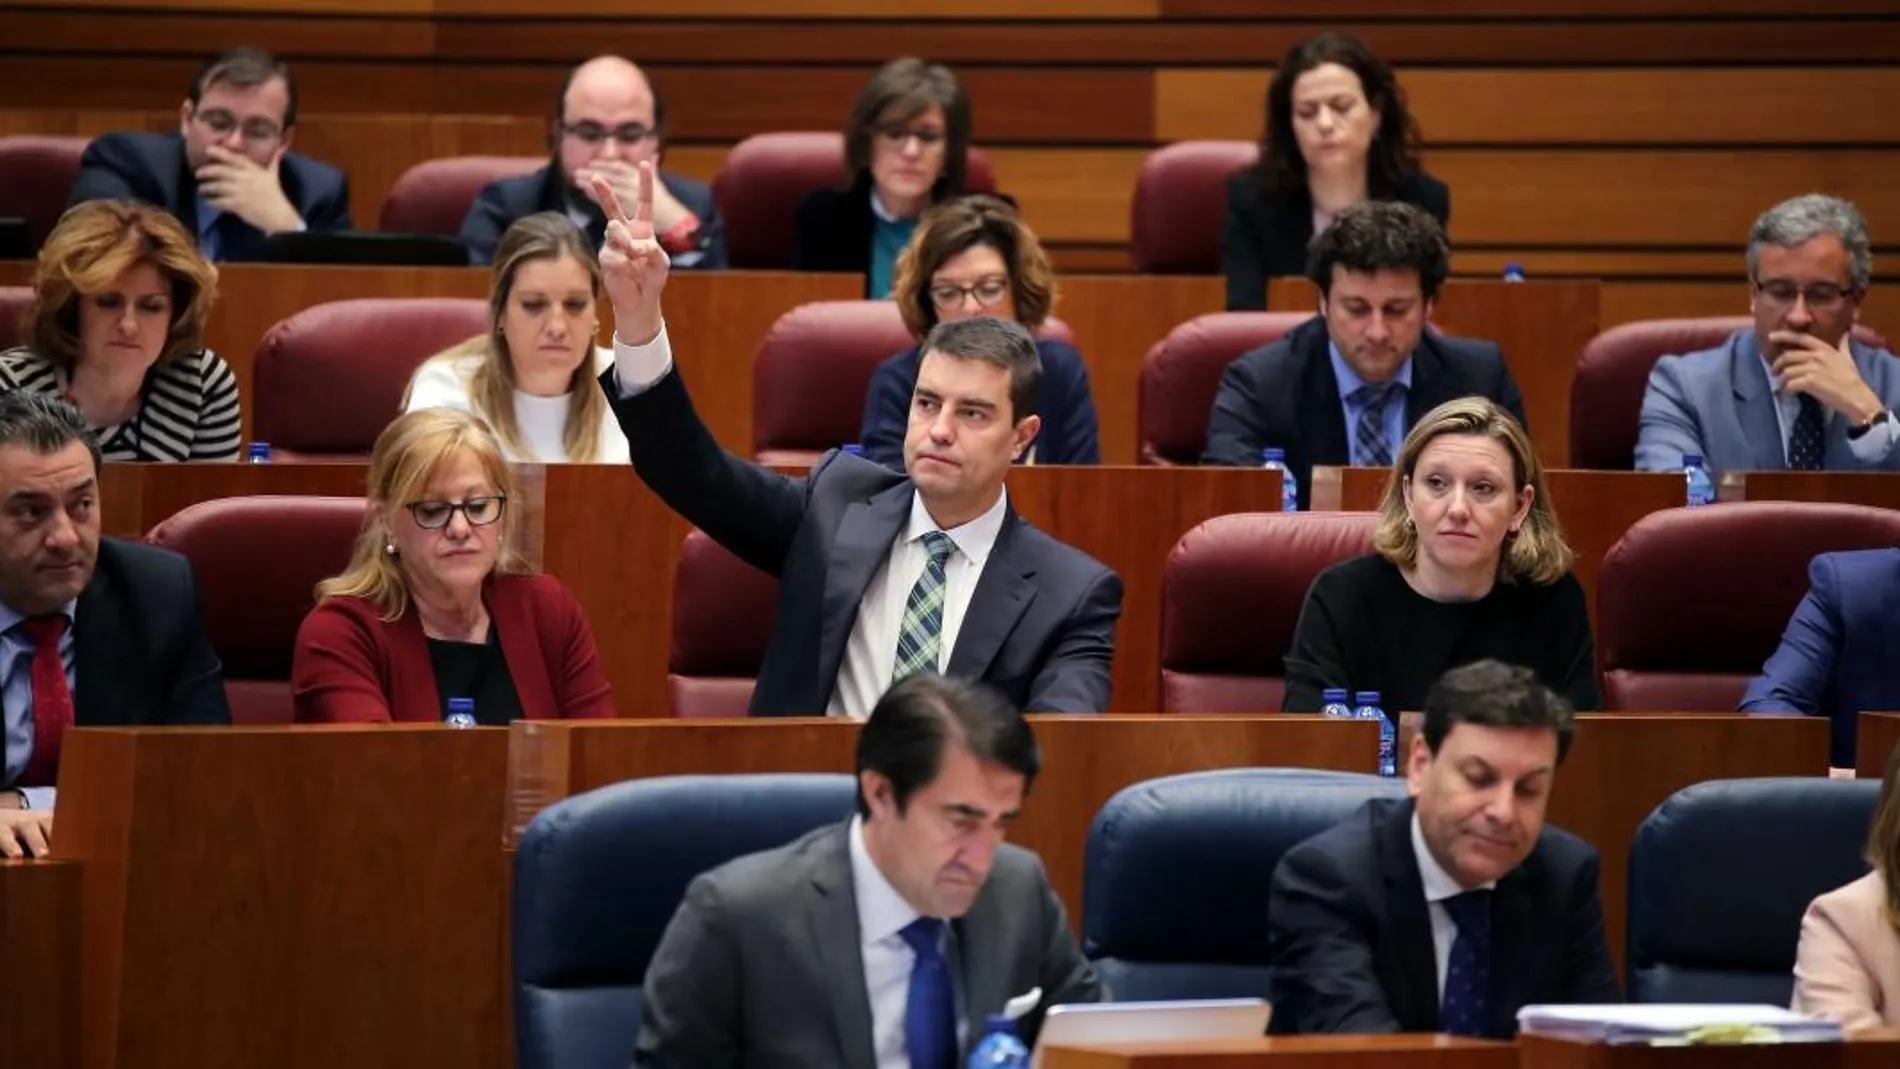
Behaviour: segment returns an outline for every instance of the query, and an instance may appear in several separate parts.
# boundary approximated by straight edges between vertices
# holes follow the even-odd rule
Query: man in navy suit
[[[200,251],[212,261],[256,260],[270,234],[293,231],[334,231],[351,229],[347,182],[341,170],[289,151],[295,135],[297,96],[288,66],[260,48],[238,47],[218,55],[197,75],[181,108],[178,134],[119,133],[103,135],[87,145],[68,204],[101,199],[131,200],[154,205],[177,217],[198,239]]]
[[[1470,395],[1487,396],[1524,422],[1521,395],[1495,343],[1438,336],[1425,329],[1437,295],[1449,272],[1449,248],[1440,226],[1426,211],[1404,202],[1370,201],[1347,209],[1313,242],[1308,275],[1320,290],[1320,314],[1271,344],[1243,355],[1225,369],[1210,417],[1204,463],[1258,467],[1268,446],[1285,450],[1287,467],[1298,483],[1300,508],[1309,508],[1313,465],[1390,467],[1409,428],[1439,404]]]
[[[1855,766],[1858,717],[1861,711],[1900,709],[1900,598],[1900,548],[1818,554],[1810,564],[1810,588],[1790,620],[1778,649],[1765,663],[1762,675],[1749,684],[1740,711],[1765,714],[1790,713],[1828,717],[1832,724],[1830,764],[1841,769]]]
[[[1900,470],[1900,426],[1893,412],[1900,406],[1900,365],[1891,354],[1853,339],[1852,330],[1871,279],[1871,243],[1865,219],[1852,203],[1820,193],[1791,198],[1764,213],[1751,228],[1747,253],[1754,327],[1736,332],[1715,349],[1659,359],[1651,373],[1642,406],[1635,468],[1653,471],[1681,471],[1684,455],[1698,455],[1713,470]]]
[[[1574,729],[1571,708],[1522,667],[1483,660],[1448,672],[1426,695],[1423,728],[1408,758],[1410,801],[1379,800],[1285,854],[1273,875],[1269,911],[1271,1031],[1284,1034],[1427,1032],[1506,1038],[1516,1034],[1516,1012],[1526,1004],[1615,1002],[1621,1000],[1605,940],[1596,851],[1574,836],[1543,823],[1547,802]]]
[[[707,184],[658,169],[664,151],[666,108],[658,89],[640,68],[618,56],[600,56],[579,65],[570,72],[558,99],[548,135],[552,153],[549,164],[529,174],[495,181],[482,190],[462,224],[460,236],[476,264],[490,264],[502,233],[519,218],[541,211],[563,212],[598,245],[603,243],[607,218],[591,186],[596,175],[608,182],[624,205],[639,201],[639,163],[651,160],[659,179],[653,197],[656,236],[671,258],[673,268],[723,269],[726,265],[723,223]]]
[[[633,218],[623,216],[613,191],[597,181],[612,220],[601,259],[615,313],[615,365],[601,377],[641,479],[671,507],[737,556],[780,580],[775,627],[750,704],[752,715],[841,715],[863,720],[892,681],[922,670],[987,682],[1021,710],[1099,713],[1108,703],[1115,627],[1121,610],[1122,583],[1108,568],[1020,520],[1010,506],[1004,477],[1040,427],[1032,406],[1040,368],[1033,337],[1019,323],[990,316],[940,324],[925,337],[905,447],[906,473],[842,452],[827,453],[804,478],[790,478],[725,453],[698,419],[674,363],[659,304],[669,265],[655,238],[649,182]]]

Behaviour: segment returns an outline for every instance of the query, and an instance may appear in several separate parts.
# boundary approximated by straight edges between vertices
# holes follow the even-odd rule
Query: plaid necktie
[[[1399,387],[1397,381],[1378,384],[1367,384],[1356,389],[1348,397],[1348,401],[1362,406],[1355,430],[1354,444],[1358,466],[1385,467],[1391,466],[1392,458],[1385,430],[1385,415],[1387,404]]]
[[[941,648],[941,632],[946,580],[945,562],[956,549],[955,543],[941,531],[931,531],[922,536],[929,558],[924,571],[913,587],[907,600],[899,637],[892,682],[901,680],[919,671],[937,671]]]
[[[1822,405],[1813,397],[1805,393],[1798,395],[1799,412],[1790,430],[1787,455],[1789,469],[1795,470],[1817,471],[1822,469],[1825,456],[1824,426],[1825,414]]]
[[[1449,954],[1441,1006],[1441,1030],[1447,1034],[1474,1037],[1484,1035],[1488,1029],[1491,986],[1491,959],[1490,890],[1477,890],[1456,895],[1441,902],[1458,929]]]

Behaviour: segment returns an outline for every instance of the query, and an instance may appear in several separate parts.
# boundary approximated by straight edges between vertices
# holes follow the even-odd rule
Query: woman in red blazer
[[[408,413],[387,427],[375,443],[368,475],[370,514],[347,571],[318,585],[318,602],[299,630],[291,673],[296,719],[301,722],[438,721],[463,710],[458,699],[470,701],[475,722],[502,725],[516,719],[613,717],[612,698],[584,612],[570,592],[554,577],[532,574],[515,549],[519,515],[511,500],[514,479],[492,434],[481,420],[462,412],[436,407]]]

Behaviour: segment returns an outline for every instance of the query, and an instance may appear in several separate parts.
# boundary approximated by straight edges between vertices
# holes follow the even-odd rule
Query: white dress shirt
[[[1900,428],[1894,419],[1888,418],[1857,437],[1848,437],[1848,446],[1856,461],[1869,466],[1879,464],[1893,449],[1900,440]],[[1771,393],[1780,434],[1783,456],[1786,463],[1792,427],[1800,411],[1799,393],[1782,393],[1779,381],[1773,373],[1772,364],[1764,352],[1760,358]],[[1824,433],[1822,449],[1826,449],[1825,421],[1831,413],[1823,404]]]
[[[866,719],[890,684],[905,607],[911,591],[925,570],[929,557],[920,539],[939,527],[914,492],[909,520],[867,585],[842,660],[826,715]],[[945,564],[946,581],[938,670],[946,668],[976,587],[996,541],[1008,507],[1006,490],[987,511],[965,524],[943,531],[957,546]],[[624,395],[638,395],[659,381],[673,367],[668,336],[663,323],[657,336],[645,345],[626,345],[616,337],[614,347],[615,379]],[[801,621],[786,626],[806,626]]]
[[[515,423],[526,452],[500,442],[505,459],[512,463],[565,463],[569,461],[565,439],[572,394],[543,397],[517,389],[513,391]],[[485,357],[476,353],[456,357],[433,358],[422,365],[411,380],[406,412],[433,407],[445,407],[482,416],[469,392],[473,376]],[[629,445],[610,409],[602,409],[597,430],[596,462],[624,464],[629,460]],[[596,347],[593,368],[594,376],[613,362],[613,353]],[[584,389],[597,389],[595,383],[587,381]]]
[[[858,918],[867,998],[871,1013],[873,1049],[878,1069],[910,1069],[905,1029],[910,977],[917,956],[899,932],[921,916],[890,884],[868,854],[864,841],[863,817],[853,817],[849,833],[849,853]],[[967,1025],[960,1010],[957,1014],[959,1049],[967,1035]],[[961,980],[953,971],[952,980],[959,1007],[962,1001]],[[939,944],[947,959],[948,948]]]
[[[1441,1003],[1451,950],[1457,935],[1457,925],[1442,902],[1468,890],[1495,889],[1495,881],[1484,883],[1478,888],[1465,889],[1439,864],[1425,843],[1419,818],[1415,810],[1411,822],[1411,839],[1429,912],[1434,950],[1435,972]]]

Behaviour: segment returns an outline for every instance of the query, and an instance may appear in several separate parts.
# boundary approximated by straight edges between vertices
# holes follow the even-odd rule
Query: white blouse
[[[538,463],[564,463],[569,461],[564,440],[571,394],[547,397],[533,395],[518,389],[514,391],[515,420],[520,435],[528,451],[526,455],[502,442],[504,457],[511,462]],[[431,359],[421,366],[412,381],[406,411],[435,407],[451,408],[486,417],[486,413],[476,412],[469,391],[470,379],[484,357],[477,353],[459,357]],[[609,407],[603,405],[597,433],[599,444],[595,461],[603,463],[627,463],[630,459],[628,444]],[[594,365],[596,373],[613,365],[612,350],[596,347]],[[599,388],[590,382],[585,388]]]

